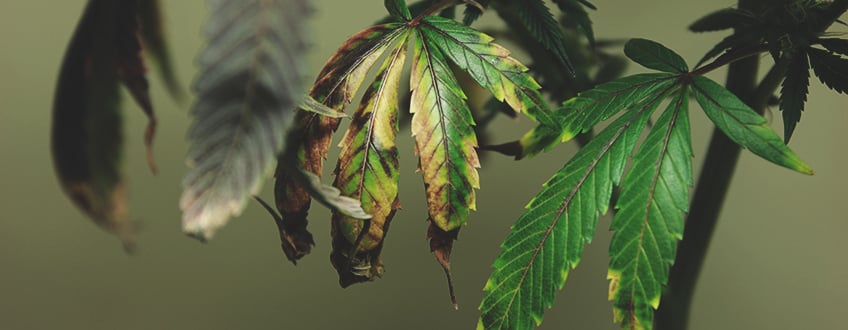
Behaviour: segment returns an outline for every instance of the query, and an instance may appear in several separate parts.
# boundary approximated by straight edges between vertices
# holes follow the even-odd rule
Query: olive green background
[[[184,138],[191,99],[178,104],[167,96],[157,75],[152,75],[154,101],[160,120],[155,150],[161,173],[153,177],[146,168],[142,140],[145,118],[136,106],[126,101],[126,176],[129,183],[131,216],[142,224],[137,256],[125,256],[118,241],[92,225],[62,194],[53,171],[49,150],[50,114],[56,76],[66,46],[84,5],[82,0],[44,1],[0,0],[0,211],[0,329],[469,329],[475,326],[482,290],[507,229],[545,180],[575,152],[572,145],[561,146],[548,154],[521,163],[493,154],[484,159],[477,209],[454,248],[453,268],[461,310],[452,311],[442,271],[430,254],[425,238],[425,202],[408,131],[401,133],[401,198],[404,207],[396,217],[383,254],[387,274],[378,281],[341,290],[329,261],[329,213],[318,205],[313,209],[311,229],[318,241],[313,253],[295,267],[283,258],[273,221],[253,202],[208,244],[203,245],[180,233],[178,201],[186,145]],[[834,329],[843,326],[848,297],[847,279],[848,219],[843,210],[848,182],[843,127],[848,120],[847,98],[830,92],[814,79],[807,110],[790,146],[817,171],[812,178],[782,169],[744,152],[697,290],[691,329]],[[705,11],[731,5],[733,1],[595,1],[600,10],[592,14],[599,38],[645,37],[661,41],[694,63],[723,33],[697,35],[686,32],[684,27]],[[601,218],[599,233],[544,320],[543,329],[613,329],[606,276],[609,217]],[[344,38],[383,16],[382,1],[324,1],[317,1],[310,66],[312,75]],[[164,0],[168,32],[178,73],[187,89],[195,71],[192,60],[203,43],[199,33],[207,12],[203,1]],[[697,107],[693,107],[694,163],[697,172],[712,128]],[[525,118],[499,120],[497,142],[517,137],[531,125]],[[767,116],[780,132],[780,113],[773,107]],[[480,26],[497,22],[490,13]],[[270,185],[265,184],[264,195],[270,197]],[[722,71],[712,77],[723,82]],[[632,64],[631,72],[644,71]]]

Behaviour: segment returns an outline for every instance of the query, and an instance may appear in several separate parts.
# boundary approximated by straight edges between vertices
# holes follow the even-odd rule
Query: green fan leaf
[[[275,175],[276,179],[274,186],[276,206],[280,213],[284,226],[292,229],[280,235],[285,237],[284,242],[301,242],[295,246],[302,247],[291,253],[298,259],[308,253],[311,245],[311,234],[306,230],[308,213],[311,203],[311,195],[308,187],[303,186],[295,174],[300,168],[317,176],[322,174],[324,160],[329,151],[332,135],[338,126],[339,119],[307,111],[298,111],[295,116],[295,126],[290,134],[289,144],[286,155],[280,157]],[[340,113],[350,102],[372,66],[402,31],[403,24],[389,23],[368,28],[351,36],[336,51],[319,73],[309,94],[313,99],[328,108]],[[291,166],[287,166],[286,162],[291,162]]]
[[[645,39],[631,39],[626,44],[624,50],[626,56],[632,60],[647,68],[670,73],[683,73],[688,72],[688,67],[684,59],[679,55],[659,43]]]
[[[386,8],[391,15],[395,17],[403,20],[408,21],[412,19],[412,15],[409,8],[408,8],[405,0],[385,0],[384,4]]]
[[[664,88],[673,83],[676,76],[668,73],[652,73],[650,74],[639,74],[622,78],[599,85],[592,89],[579,94],[577,97],[567,100],[555,114],[560,120],[559,128],[543,125],[539,125],[527,133],[518,141],[487,148],[509,155],[514,156],[518,159],[535,155],[541,152],[549,150],[559,143],[568,141],[580,133],[586,132],[602,121],[610,118],[629,104],[647,97],[656,90]]]
[[[371,215],[371,219],[364,221],[334,211],[332,220],[333,232],[333,249],[331,260],[339,273],[340,283],[343,287],[356,283],[371,280],[382,275],[382,263],[380,259],[380,251],[391,220],[399,206],[398,191],[398,154],[396,146],[396,138],[398,131],[398,90],[407,48],[406,37],[391,53],[369,89],[367,89],[346,133],[339,145],[342,149],[336,169],[336,179],[334,184],[344,195],[359,199],[365,212]]]
[[[121,5],[105,0],[90,0],[87,6],[65,55],[60,72],[53,105],[52,150],[56,170],[64,191],[69,195],[75,204],[101,228],[118,236],[128,251],[134,247],[134,228],[127,218],[126,188],[120,173],[120,165],[123,136],[122,121],[120,111],[120,84],[125,85],[139,105],[151,119],[144,139],[148,147],[148,156],[152,156],[151,147],[155,123],[139,40],[139,1],[129,1]]]
[[[694,76],[690,87],[697,101],[710,119],[733,141],[768,161],[805,174],[812,174],[813,170],[792,151],[782,141],[768,126],[767,120],[758,114],[733,94],[720,85],[705,77],[699,76]]]
[[[843,94],[848,94],[848,59],[813,48],[809,48],[808,52],[810,63],[814,73],[820,80],[824,84],[831,89]]]
[[[796,57],[790,62],[789,67],[782,85],[780,97],[780,108],[782,112],[784,125],[784,142],[788,143],[801,116],[807,98],[809,83],[809,66],[807,53],[802,51],[796,54]]]
[[[741,10],[733,8],[726,8],[711,13],[697,20],[689,26],[690,31],[695,32],[710,32],[736,28],[741,26],[754,20],[754,18],[751,14]]]
[[[539,92],[540,86],[527,71],[526,67],[510,56],[508,50],[493,42],[493,38],[481,32],[472,29],[453,20],[435,16],[428,16],[423,19],[419,28],[423,37],[439,48],[444,55],[463,70],[468,72],[475,81],[482,87],[490,91],[495,98],[510,105],[515,110],[523,113],[542,124],[557,128],[557,124],[551,115],[547,104]]]
[[[573,73],[574,69],[568,57],[565,44],[565,37],[561,29],[559,24],[545,4],[543,0],[531,0],[527,1],[521,1],[518,5],[513,7],[517,10],[517,15],[532,37],[553,54],[560,63],[567,69],[569,73]]]
[[[609,251],[611,259],[607,277],[611,280],[609,298],[613,301],[615,320],[627,329],[651,329],[653,313],[659,304],[662,288],[668,281],[669,269],[674,260],[678,241],[682,238],[684,215],[689,206],[688,187],[692,185],[692,155],[688,114],[688,92],[686,88],[679,88],[668,107],[656,122],[634,157],[634,162],[622,184],[623,188],[611,228],[614,232]]]
[[[493,264],[494,271],[484,287],[486,293],[479,309],[483,312],[478,324],[478,329],[529,329],[541,323],[544,310],[552,305],[557,290],[562,288],[570,269],[576,267],[580,260],[584,245],[590,242],[595,233],[599,216],[607,211],[614,184],[619,184],[627,161],[653,111],[664,97],[667,89],[653,94],[646,100],[631,98],[621,106],[632,109],[614,121],[577,153],[565,166],[546,182],[542,190],[527,206],[527,211],[519,217],[502,246],[502,251]]]
[[[270,1],[256,0],[236,1],[214,0],[209,2],[212,14],[205,28],[208,44],[199,57],[200,72],[194,87],[199,99],[191,111],[194,120],[187,135],[191,143],[187,162],[190,169],[183,182],[184,191],[180,203],[183,214],[183,231],[202,240],[208,239],[233,216],[240,214],[248,197],[255,194],[260,187],[260,180],[284,145],[284,137],[290,125],[293,110],[301,100],[302,61],[306,47],[304,36],[306,28],[304,22],[310,11],[304,0],[284,0]]]
[[[467,104],[465,95],[447,63],[445,56],[427,37],[425,30],[421,29],[418,33],[414,46],[415,51],[410,85],[413,89],[410,110],[413,114],[411,130],[415,140],[417,153],[420,157],[419,168],[424,178],[430,219],[445,231],[458,228],[466,222],[470,211],[475,208],[475,189],[479,188],[479,177],[476,169],[480,166],[476,151],[477,141],[473,126],[474,122]]]
[[[184,93],[173,66],[163,24],[163,17],[159,0],[147,0],[139,2],[139,18],[141,25],[141,36],[146,49],[155,60],[156,64],[158,64],[159,72],[168,90],[173,98],[180,100],[184,98]]]

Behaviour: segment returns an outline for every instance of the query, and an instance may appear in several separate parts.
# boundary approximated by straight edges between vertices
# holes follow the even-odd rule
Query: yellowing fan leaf
[[[480,166],[476,151],[477,141],[473,127],[474,122],[467,104],[465,96],[444,57],[443,53],[426,39],[420,31],[414,46],[414,58],[410,85],[413,89],[410,111],[414,114],[411,127],[419,157],[419,169],[423,175],[429,211],[429,218],[445,231],[457,228],[466,222],[469,212],[475,208],[475,189],[479,188],[479,177],[476,169]]]
[[[287,155],[281,157],[294,157],[293,166],[285,166],[286,160],[280,159],[276,170],[275,195],[276,205],[282,217],[281,236],[288,237],[288,241],[301,242],[292,247],[286,253],[293,262],[308,253],[311,245],[311,235],[306,229],[308,211],[311,204],[310,190],[303,186],[292,172],[301,168],[320,177],[323,169],[323,162],[329,151],[332,135],[338,127],[340,119],[321,115],[307,111],[298,111],[295,117],[295,127],[292,131]],[[390,44],[401,34],[403,25],[395,22],[372,27],[355,34],[344,43],[327,62],[319,74],[309,94],[314,99],[328,108],[341,112],[350,102],[371,67],[379,58]],[[290,228],[287,232],[284,227]]]
[[[335,185],[343,195],[358,199],[361,203],[364,211],[371,215],[371,220],[356,219],[334,211],[332,221],[333,249],[331,260],[339,273],[340,283],[343,287],[356,283],[371,280],[382,275],[382,263],[380,259],[380,251],[391,220],[399,206],[398,193],[398,154],[395,142],[398,130],[398,88],[403,69],[407,45],[405,37],[393,50],[363,98],[344,137],[339,144],[342,149],[337,166]]]

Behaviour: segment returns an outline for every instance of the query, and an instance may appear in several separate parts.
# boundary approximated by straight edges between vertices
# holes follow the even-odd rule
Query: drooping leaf
[[[323,161],[329,151],[332,135],[338,126],[339,119],[305,111],[298,111],[295,116],[295,128],[291,131],[287,154],[279,158],[275,176],[276,180],[274,189],[276,206],[286,226],[300,229],[289,232],[291,240],[298,241],[300,237],[312,237],[306,229],[308,212],[311,204],[311,196],[308,189],[301,184],[292,173],[301,168],[320,178],[323,168]],[[389,45],[401,32],[402,24],[389,23],[369,28],[352,35],[336,51],[319,73],[309,94],[312,98],[327,107],[341,113],[345,106],[349,104],[371,67],[378,59]],[[300,251],[295,254],[301,257],[309,251]],[[286,162],[291,162],[291,166],[287,166]]]
[[[710,32],[736,28],[750,22],[754,19],[753,15],[745,11],[734,8],[726,8],[710,13],[703,17],[697,20],[689,26],[690,31],[695,32]]]
[[[408,21],[412,19],[412,16],[409,8],[408,8],[405,0],[385,0],[384,5],[391,15],[403,20]]]
[[[791,61],[781,88],[780,101],[780,108],[782,112],[784,125],[784,142],[788,143],[801,116],[807,98],[809,83],[809,66],[807,54],[804,50],[797,53]]]
[[[476,190],[480,187],[477,169],[480,165],[476,151],[477,143],[472,114],[466,102],[466,96],[453,74],[442,51],[428,39],[425,31],[419,29],[414,45],[414,56],[410,84],[412,91],[410,110],[413,114],[411,129],[415,140],[415,149],[420,158],[418,168],[423,176],[428,206],[429,235],[431,248],[448,277],[451,298],[455,301],[450,273],[450,254],[453,240],[461,226],[466,223],[470,212],[476,208]]]
[[[553,53],[559,62],[568,70],[568,74],[573,74],[574,69],[568,57],[565,44],[565,37],[557,21],[545,4],[543,0],[525,0],[510,8],[515,8],[519,17],[529,33],[535,39],[548,50]]]
[[[479,188],[479,177],[476,169],[480,166],[476,152],[477,142],[473,127],[474,123],[465,96],[452,72],[440,48],[435,46],[422,29],[415,40],[413,65],[410,85],[413,89],[410,110],[413,114],[411,130],[415,139],[416,151],[419,156],[419,169],[423,176],[429,209],[429,218],[445,231],[458,228],[465,223],[471,210],[475,209],[475,189]]]
[[[167,41],[164,29],[164,20],[159,0],[145,0],[139,2],[139,18],[141,25],[141,36],[146,49],[155,60],[156,64],[158,64],[159,72],[172,97],[181,101],[184,97],[184,93],[173,66]]]
[[[848,94],[848,59],[813,48],[809,48],[808,52],[810,63],[814,73],[820,80],[824,84],[831,89],[843,94]]]
[[[482,87],[490,91],[495,98],[508,104],[517,112],[521,112],[544,125],[556,127],[557,125],[550,113],[549,108],[539,92],[540,85],[527,72],[527,68],[509,55],[508,50],[493,42],[493,38],[481,32],[472,29],[453,20],[435,16],[430,16],[423,19],[419,28],[422,38],[426,38],[448,58],[461,69],[468,72],[475,81]]]
[[[254,0],[238,1],[210,0],[212,14],[205,28],[208,44],[199,57],[200,72],[194,87],[199,97],[191,112],[194,119],[187,136],[191,142],[187,161],[190,169],[183,182],[184,189],[180,204],[183,214],[183,231],[202,240],[208,239],[233,216],[240,214],[248,197],[255,194],[260,187],[261,179],[285,144],[284,137],[290,125],[293,109],[301,100],[302,61],[306,47],[304,35],[306,30],[304,22],[310,11],[304,0],[278,0],[272,1]]]
[[[628,104],[645,98],[658,89],[664,88],[673,83],[674,75],[666,73],[653,73],[651,74],[639,74],[618,79],[598,86],[564,102],[554,115],[560,119],[559,128],[543,125],[539,125],[527,133],[518,141],[487,148],[521,159],[549,150],[558,144],[570,140],[579,134],[587,131],[602,121],[608,119],[617,113]]]
[[[148,166],[154,174],[158,171],[154,158],[153,145],[157,122],[149,92],[149,83],[146,77],[146,68],[142,52],[141,36],[145,33],[140,25],[141,15],[136,13],[136,17],[121,17],[118,40],[116,39],[119,51],[118,76],[133,98],[148,118],[148,124],[144,136],[144,141],[146,148]],[[127,11],[138,13],[140,8],[144,8],[147,1],[137,1],[133,0],[125,3]]]
[[[640,99],[630,99],[619,108],[628,107],[632,108],[608,126],[585,146],[559,171],[544,185],[542,191],[530,201],[524,214],[516,221],[502,246],[502,251],[493,264],[494,271],[484,287],[485,295],[479,308],[482,312],[477,329],[529,329],[541,323],[544,310],[552,305],[557,290],[563,287],[569,270],[578,265],[585,244],[590,242],[595,233],[599,215],[606,213],[614,185],[619,183],[627,160],[651,114],[663,98],[666,89],[637,104]]]
[[[720,85],[703,76],[694,76],[690,87],[696,99],[709,118],[732,140],[743,147],[771,162],[805,174],[812,174],[813,170],[792,151],[782,141],[768,126],[767,120],[758,114],[733,94]]]
[[[828,50],[835,53],[842,55],[848,55],[848,40],[844,39],[832,38],[820,38],[816,41],[823,46]]]
[[[400,205],[398,197],[398,154],[396,144],[398,128],[398,91],[406,54],[407,38],[403,38],[389,55],[371,86],[367,89],[347,131],[339,145],[342,149],[336,169],[336,178],[334,185],[342,194],[359,200],[365,212],[371,215],[371,220],[362,220],[346,216],[335,211],[332,218],[333,248],[331,260],[338,273],[341,286],[346,287],[352,284],[372,280],[382,276],[382,262],[380,258],[380,251],[391,220]]]
[[[134,227],[127,218],[126,187],[121,176],[120,163],[122,156],[123,129],[119,106],[120,102],[119,85],[122,81],[131,87],[145,78],[129,72],[127,67],[141,60],[136,57],[138,50],[132,40],[137,32],[136,17],[137,2],[130,1],[122,5],[106,0],[90,0],[87,5],[63,60],[54,99],[53,109],[51,147],[56,171],[64,191],[82,211],[103,229],[119,237],[128,251],[134,248]],[[144,95],[147,90],[140,86],[134,91]]]
[[[673,51],[658,43],[650,40],[634,38],[629,40],[626,44],[624,50],[626,56],[632,60],[647,68],[659,71],[673,73],[683,73],[688,72],[688,67],[684,59]]]
[[[633,164],[622,184],[623,190],[618,200],[617,211],[610,230],[614,232],[609,251],[611,259],[607,277],[611,280],[609,298],[613,302],[615,322],[620,322],[625,329],[650,329],[653,322],[653,313],[659,304],[663,286],[668,282],[669,268],[674,261],[678,240],[682,239],[684,214],[688,209],[689,202],[688,189],[692,184],[691,146],[688,113],[688,91],[681,87],[675,94],[668,107],[656,122],[634,157]]]

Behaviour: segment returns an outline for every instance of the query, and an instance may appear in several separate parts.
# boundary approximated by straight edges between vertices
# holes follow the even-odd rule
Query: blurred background
[[[0,0],[0,147],[0,275],[0,329],[414,329],[467,329],[475,327],[484,283],[509,227],[544,181],[565,163],[575,150],[572,144],[560,146],[548,154],[520,162],[490,153],[483,164],[477,210],[462,231],[452,259],[460,310],[452,310],[442,270],[431,255],[425,238],[426,207],[420,175],[414,173],[416,163],[408,131],[400,133],[402,209],[395,218],[382,255],[387,269],[383,279],[341,290],[329,261],[329,212],[319,206],[313,207],[311,229],[318,243],[312,254],[293,267],[280,251],[277,230],[270,217],[254,202],[205,246],[181,234],[178,201],[186,151],[185,134],[191,100],[179,104],[168,97],[157,74],[151,74],[152,92],[160,121],[155,150],[161,173],[153,177],[146,168],[142,138],[146,118],[132,102],[124,102],[126,144],[125,171],[129,185],[131,218],[142,223],[137,256],[125,255],[118,240],[95,227],[62,193],[53,170],[49,149],[50,112],[56,77],[67,44],[86,1],[80,0],[48,1]],[[844,312],[848,305],[847,217],[842,207],[847,182],[844,126],[848,121],[847,97],[832,93],[813,78],[809,102],[790,146],[817,171],[812,178],[784,170],[744,151],[700,280],[691,321],[693,329],[834,329],[844,325]],[[591,13],[598,38],[644,37],[662,42],[694,64],[723,34],[688,34],[685,27],[705,12],[733,5],[734,1],[652,1],[595,1],[600,10]],[[544,319],[542,329],[614,329],[606,277],[609,217],[601,218],[599,232]],[[384,16],[383,1],[322,1],[316,1],[309,82],[331,52],[348,36]],[[208,12],[203,1],[164,0],[166,28],[179,76],[187,91],[195,71],[193,59],[203,42],[199,32]],[[712,127],[696,106],[692,110],[695,171],[699,170]],[[532,125],[525,119],[501,119],[494,126],[498,143],[516,138]],[[783,131],[779,111],[774,107],[766,114],[778,132]],[[498,21],[490,12],[476,27],[490,27]],[[262,194],[271,198],[271,184],[266,184]],[[629,73],[644,71],[632,64]],[[723,82],[723,71],[712,77]]]

